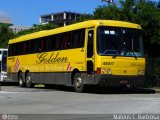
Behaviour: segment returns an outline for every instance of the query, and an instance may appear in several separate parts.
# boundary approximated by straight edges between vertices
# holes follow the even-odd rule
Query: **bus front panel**
[[[145,66],[145,59],[143,56],[143,45],[141,31],[140,29],[131,28],[115,27],[101,26],[97,28],[97,40],[96,42],[97,46],[96,53],[97,51],[97,56],[95,61],[97,61],[95,68],[96,73],[96,77],[95,78],[97,82],[97,84],[105,83],[105,84],[110,86],[125,85],[138,85],[143,84],[144,80]]]

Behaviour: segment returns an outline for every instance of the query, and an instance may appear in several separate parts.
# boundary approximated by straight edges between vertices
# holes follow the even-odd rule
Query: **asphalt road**
[[[72,118],[73,119],[77,118],[77,117],[81,119],[81,115],[83,114],[87,115],[91,115],[92,119],[96,118],[94,114],[99,115],[103,118],[106,119],[105,115],[110,114],[141,114],[145,113],[156,114],[160,114],[160,94],[156,94],[151,91],[146,90],[142,91],[133,90],[129,91],[128,90],[120,91],[116,91],[112,92],[112,90],[100,91],[97,89],[93,91],[92,90],[87,93],[76,93],[69,89],[65,89],[59,90],[55,89],[35,88],[21,88],[17,86],[2,86],[2,91],[0,91],[0,114],[40,114],[44,116],[39,118],[43,118],[47,114],[67,114],[68,118]],[[58,116],[63,118],[63,115]]]

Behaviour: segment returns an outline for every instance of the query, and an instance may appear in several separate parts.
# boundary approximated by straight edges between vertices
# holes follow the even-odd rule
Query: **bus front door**
[[[94,68],[94,57],[93,59],[94,53],[93,49],[94,43],[94,31],[93,30],[89,30],[88,33],[88,37],[87,50],[87,74],[91,74],[89,75],[93,74]]]

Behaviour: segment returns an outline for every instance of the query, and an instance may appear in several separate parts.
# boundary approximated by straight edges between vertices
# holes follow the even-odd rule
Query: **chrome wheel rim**
[[[30,76],[27,76],[26,81],[28,86],[29,85],[31,84],[31,80]]]
[[[22,79],[20,77],[19,82],[19,84],[22,85],[23,83]]]
[[[81,77],[77,77],[76,79],[76,83],[75,83],[78,89],[79,88],[80,88],[82,84],[82,78]]]

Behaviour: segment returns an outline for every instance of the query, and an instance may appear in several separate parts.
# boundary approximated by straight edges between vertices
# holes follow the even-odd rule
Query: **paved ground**
[[[104,114],[99,117],[103,117],[103,115],[109,114],[133,114],[150,113],[159,114],[160,112],[160,94],[156,94],[153,90],[132,90],[116,91],[112,92],[112,90],[105,90],[99,91],[98,89],[94,90],[90,90],[90,92],[86,93],[77,93],[72,91],[72,89],[67,89],[59,90],[55,89],[35,88],[21,88],[17,86],[2,86],[2,91],[0,91],[0,114],[5,114],[3,113],[10,114],[78,114],[78,116],[68,116],[72,118],[76,117],[81,118],[80,114]],[[91,117],[95,118],[95,116]]]

